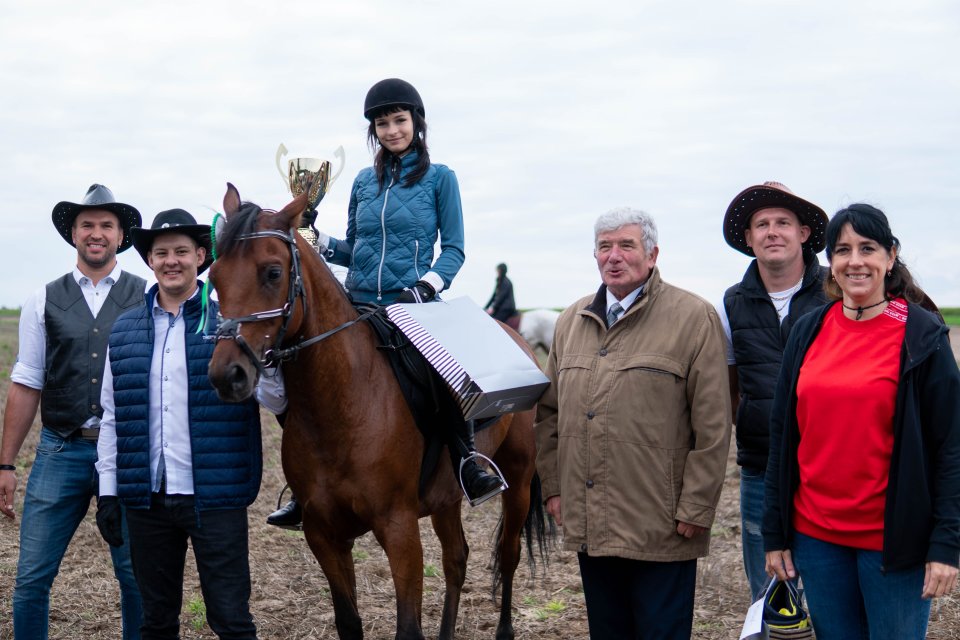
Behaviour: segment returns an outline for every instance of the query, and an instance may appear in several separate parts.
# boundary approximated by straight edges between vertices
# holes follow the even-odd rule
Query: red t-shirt
[[[822,328],[807,353],[801,368],[797,388],[797,413],[800,437],[798,452],[800,483],[794,498],[794,526],[797,531],[826,542],[869,550],[882,550],[885,501],[893,444],[893,418],[907,312],[905,300],[891,301],[881,315],[866,321],[855,321],[843,316],[843,304],[835,304],[825,315]]]

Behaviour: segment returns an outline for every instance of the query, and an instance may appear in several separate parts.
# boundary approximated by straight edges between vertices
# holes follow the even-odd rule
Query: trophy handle
[[[332,176],[328,182],[328,189],[330,185],[331,186],[341,173],[345,166],[345,153],[342,145],[334,151],[334,156],[340,160],[340,166],[336,173]]]
[[[281,158],[287,155],[288,151],[284,144],[282,142],[277,149],[275,160],[277,168],[280,174],[285,186],[289,187],[288,172],[283,169]]]

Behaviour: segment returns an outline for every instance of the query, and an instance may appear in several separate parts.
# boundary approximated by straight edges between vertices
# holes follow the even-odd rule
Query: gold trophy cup
[[[277,168],[286,186],[294,197],[307,192],[308,206],[302,217],[299,232],[311,245],[317,248],[317,231],[314,225],[317,215],[316,207],[322,200],[345,166],[345,154],[342,146],[335,150],[334,155],[341,163],[336,173],[331,175],[332,165],[330,161],[307,157],[292,158],[287,161],[287,171],[283,168],[282,158],[286,156],[288,151],[282,142],[277,149],[276,158]]]

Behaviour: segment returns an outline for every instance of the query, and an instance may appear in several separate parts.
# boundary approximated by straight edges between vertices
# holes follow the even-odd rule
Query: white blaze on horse
[[[533,350],[539,346],[548,353],[552,344],[556,325],[560,312],[550,309],[533,309],[521,313],[519,333]]]

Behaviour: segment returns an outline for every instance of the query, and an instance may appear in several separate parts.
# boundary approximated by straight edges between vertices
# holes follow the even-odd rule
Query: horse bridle
[[[308,307],[303,284],[300,254],[296,242],[297,231],[292,227],[288,233],[275,230],[267,230],[254,232],[237,236],[237,241],[265,238],[276,238],[285,242],[291,251],[291,263],[287,301],[282,307],[270,310],[255,312],[245,316],[234,318],[226,318],[218,314],[218,326],[215,334],[216,340],[234,340],[256,367],[261,376],[267,375],[266,369],[278,366],[281,362],[292,359],[299,351],[331,336],[338,332],[366,319],[376,313],[380,312],[379,308],[367,312],[328,331],[308,339],[303,339],[289,347],[281,347],[284,339],[298,299],[300,300],[303,313],[306,317]],[[282,325],[273,344],[259,358],[250,345],[240,333],[243,324],[271,320],[278,317],[282,317]]]

